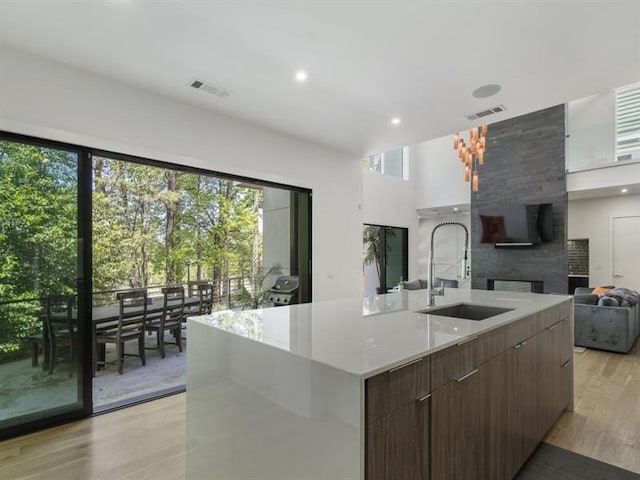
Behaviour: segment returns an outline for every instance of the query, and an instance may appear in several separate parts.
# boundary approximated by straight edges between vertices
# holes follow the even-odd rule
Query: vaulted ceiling
[[[423,141],[482,123],[468,120],[465,115],[502,104],[508,110],[487,118],[490,123],[640,80],[640,2],[634,1],[351,1],[133,1],[4,1],[0,2],[0,42],[32,52],[165,95],[359,155]],[[188,87],[194,78],[206,80],[233,92],[225,99]],[[501,92],[489,98],[474,98],[471,91],[485,84],[501,84]],[[307,82],[299,83],[293,77],[299,69],[308,72]],[[400,118],[400,125],[390,124],[393,117]]]

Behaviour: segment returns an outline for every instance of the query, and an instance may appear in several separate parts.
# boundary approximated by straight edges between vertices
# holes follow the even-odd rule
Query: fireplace
[[[524,293],[543,293],[543,281],[529,280],[516,280],[494,279],[487,279],[487,290],[506,291]]]

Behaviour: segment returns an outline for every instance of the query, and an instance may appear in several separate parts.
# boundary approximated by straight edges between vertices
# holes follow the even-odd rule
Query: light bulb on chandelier
[[[464,178],[466,182],[471,182],[472,191],[477,192],[479,189],[479,176],[478,167],[484,165],[484,153],[486,150],[486,134],[488,130],[488,126],[484,125],[481,127],[472,128],[469,132],[469,143],[468,145],[458,132],[454,136],[454,143],[453,147],[458,153],[459,157],[465,168]]]

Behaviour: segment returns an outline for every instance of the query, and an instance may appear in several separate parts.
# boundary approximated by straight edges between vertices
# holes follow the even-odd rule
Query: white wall
[[[408,269],[409,279],[418,274],[418,268],[417,262],[418,256],[418,216],[415,206],[414,190],[413,159],[410,153],[408,162],[409,172],[409,180],[404,180],[400,178],[373,172],[363,169],[363,223],[408,228]],[[359,243],[362,245],[362,238]]]
[[[587,193],[591,190],[605,188],[628,186],[636,184],[640,184],[640,163],[621,163],[594,169],[573,172],[567,173],[567,191],[577,193]]]
[[[455,279],[459,281],[459,288],[470,288],[470,277],[463,280],[461,276],[461,263],[463,258],[464,242],[465,237],[463,228],[455,226],[446,226],[438,229],[434,238],[434,250],[435,276],[450,279]],[[470,212],[452,213],[450,214],[441,214],[432,218],[422,218],[419,222],[419,257],[419,278],[428,278],[428,263],[431,235],[435,226],[443,222],[459,222],[464,224],[470,232]],[[471,265],[471,238],[469,238],[467,265]]]
[[[453,148],[453,134],[428,141],[412,146],[410,150],[413,161],[415,176],[415,208],[419,209],[466,204],[470,204],[470,192],[469,183],[464,182],[464,168],[456,152]]]
[[[46,138],[165,161],[305,187],[313,189],[313,299],[319,300],[360,295],[362,273],[361,250],[363,217],[358,205],[362,202],[362,170],[359,158],[204,109],[176,101],[157,94],[11,48],[0,45],[0,130]]]
[[[640,195],[620,195],[615,197],[611,197],[582,200],[573,200],[568,202],[568,239],[589,239],[589,286],[616,284],[613,280],[612,251],[612,226],[614,217],[640,215]]]

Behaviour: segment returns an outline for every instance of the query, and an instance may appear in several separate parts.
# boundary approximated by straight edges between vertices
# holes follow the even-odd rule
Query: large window
[[[640,160],[640,83],[635,85],[622,89],[616,91],[616,159],[619,161],[636,160]]]
[[[407,156],[407,148],[399,148],[368,156],[363,159],[363,167],[368,170],[399,178],[408,179]]]

